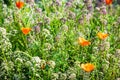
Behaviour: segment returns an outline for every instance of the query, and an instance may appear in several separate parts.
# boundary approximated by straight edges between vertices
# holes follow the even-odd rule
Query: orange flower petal
[[[26,35],[30,32],[31,28],[23,28],[25,27],[21,28],[21,29],[24,35],[25,34]]]
[[[105,0],[106,4],[107,5],[108,5],[112,4],[112,0]]]
[[[108,34],[99,32],[98,31],[97,35],[101,40],[102,38],[102,40],[107,38],[108,36]]]
[[[24,6],[24,2],[18,1],[16,3],[17,8],[19,8],[19,9],[23,7]]]
[[[84,39],[84,38],[79,37],[78,42],[81,46],[86,46],[90,45],[90,42],[89,41]]]
[[[87,72],[90,72],[94,70],[95,66],[94,65],[90,63],[85,63],[87,64],[81,64],[81,68]]]

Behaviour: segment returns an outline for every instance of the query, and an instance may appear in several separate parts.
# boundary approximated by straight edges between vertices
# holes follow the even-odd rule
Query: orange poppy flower
[[[24,35],[25,34],[26,35],[30,32],[31,28],[23,28],[25,27],[21,28],[21,29]]]
[[[18,1],[16,3],[17,8],[19,8],[19,9],[23,7],[24,6],[24,2]]]
[[[99,38],[103,40],[108,37],[108,34],[99,32],[98,31],[97,35]]]
[[[85,63],[87,64],[81,64],[81,68],[87,72],[90,72],[94,70],[95,66],[94,65],[90,63]]]
[[[108,5],[112,4],[112,0],[105,0],[106,4],[107,5]]]
[[[78,38],[78,43],[82,46],[87,46],[91,44],[89,41],[81,37]]]

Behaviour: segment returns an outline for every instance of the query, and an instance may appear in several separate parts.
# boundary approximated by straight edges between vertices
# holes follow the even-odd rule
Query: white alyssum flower
[[[76,80],[76,75],[77,74],[73,73],[69,75],[69,79],[72,80]]]
[[[2,36],[6,36],[6,29],[5,29],[1,27],[0,28],[0,33]]]
[[[118,57],[120,56],[120,49],[116,49],[115,56]]]
[[[36,57],[32,57],[32,61],[38,64],[42,63],[41,62],[41,60],[37,55]]]
[[[0,45],[1,43],[0,48],[3,52],[7,52],[11,50],[10,49],[12,48],[12,45],[6,35],[7,35],[6,30],[6,29],[0,27]]]
[[[52,47],[53,46],[49,43],[45,43],[44,46],[45,44],[45,50],[50,50]]]
[[[77,61],[75,62],[75,66],[76,66],[80,67],[80,63],[81,62]]]
[[[52,73],[51,79],[53,80],[57,80],[59,77],[60,76],[56,73]]]
[[[55,65],[55,61],[50,60],[49,62],[48,60],[48,65],[52,68],[54,68],[56,64]]]
[[[61,30],[62,31],[63,31],[67,32],[69,28],[68,27],[67,25],[62,25]]]
[[[60,73],[59,76],[60,76],[60,80],[66,80],[67,78],[67,74],[65,73]]]

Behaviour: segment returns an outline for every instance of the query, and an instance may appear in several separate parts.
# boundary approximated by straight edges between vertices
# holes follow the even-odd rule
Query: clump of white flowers
[[[45,43],[45,50],[50,50],[52,47],[53,46],[49,43]]]
[[[56,73],[52,73],[51,78],[53,80],[57,80],[59,77],[60,76]]]
[[[99,50],[104,51],[108,51],[106,50],[110,49],[110,43],[105,41],[104,43],[103,41],[103,43],[99,45]]]
[[[76,80],[76,74],[75,73],[71,73],[69,76],[69,80]]]
[[[32,61],[35,63],[41,64],[39,63],[41,63],[41,59],[37,56],[36,57],[32,57]]]
[[[66,80],[67,79],[67,75],[68,74],[64,73],[59,72],[59,79],[62,80]]]
[[[48,64],[51,68],[55,68],[55,64],[56,65],[54,61],[50,60],[49,62],[48,60]]]
[[[6,29],[5,29],[1,27],[0,28],[0,49],[2,52],[6,52],[11,51],[9,50],[13,47],[12,46],[8,38],[7,39],[7,34]]]
[[[115,56],[118,57],[120,56],[120,49],[116,49]]]

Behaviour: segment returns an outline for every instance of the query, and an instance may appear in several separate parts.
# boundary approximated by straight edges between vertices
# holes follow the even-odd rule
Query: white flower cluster
[[[76,78],[76,74],[74,73],[66,74],[68,73],[57,72],[59,73],[52,73],[51,79],[54,80],[68,80],[66,79],[71,80],[78,80]]]
[[[6,35],[7,33],[6,34],[6,29],[0,27],[0,50],[4,52],[11,51],[9,50],[13,47],[12,46],[9,40]]]
[[[32,62],[35,63],[36,67],[41,67],[39,68],[44,69],[47,64],[49,67],[54,69],[56,64],[55,63],[55,62],[51,60],[47,62],[47,61],[40,59],[37,55],[36,57],[32,57]]]

